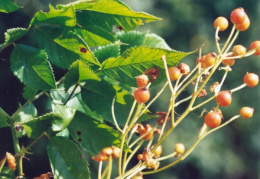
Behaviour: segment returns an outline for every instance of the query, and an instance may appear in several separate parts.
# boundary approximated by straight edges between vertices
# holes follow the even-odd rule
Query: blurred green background
[[[189,179],[256,179],[260,177],[260,86],[253,88],[246,88],[233,94],[233,101],[231,105],[222,109],[225,121],[238,113],[240,108],[244,106],[252,106],[255,110],[255,116],[248,120],[239,119],[222,129],[209,136],[201,142],[191,155],[179,164],[163,172],[153,175],[146,176],[143,178],[156,179],[154,178]],[[163,37],[171,48],[181,51],[192,51],[204,44],[203,51],[203,55],[216,50],[214,39],[214,32],[213,23],[216,17],[221,16],[229,18],[231,11],[238,7],[242,7],[246,10],[251,22],[250,28],[246,32],[241,32],[234,44],[241,44],[248,48],[251,42],[255,40],[260,40],[260,0],[219,0],[217,1],[205,0],[125,0],[123,1],[134,10],[147,12],[153,15],[163,18],[163,21],[150,23],[138,28],[137,30],[155,33]],[[21,95],[23,85],[11,74],[9,59],[12,48],[8,48],[0,54],[0,106],[10,114],[11,114],[17,109],[18,103],[25,103]],[[8,28],[17,27],[27,27],[33,15],[39,10],[48,11],[48,4],[68,3],[70,0],[17,0],[17,3],[24,6],[24,8],[10,14],[0,14],[0,43],[4,42],[4,33]],[[198,117],[203,109],[203,107],[190,115],[178,126],[174,132],[163,144],[163,154],[167,154],[172,153],[175,143],[180,142],[184,143],[188,148],[195,140],[200,127],[203,123],[203,118]],[[229,73],[222,89],[224,90],[231,89],[241,84],[243,80],[243,76],[248,72],[252,72],[260,75],[260,57],[253,56],[236,61],[231,73]],[[41,173],[48,172],[50,169],[44,148],[46,143],[43,142],[33,148],[34,155],[28,155],[28,160],[24,160],[25,168],[25,173],[30,177],[36,176]],[[0,159],[7,150],[13,153],[10,129],[0,129]],[[170,93],[165,93],[151,108],[151,112],[162,111],[166,111]],[[197,54],[193,54],[182,61],[194,68]],[[220,81],[224,72],[219,70],[210,81],[208,87],[216,81]],[[222,45],[229,34],[231,27],[229,29],[220,33],[220,42]],[[181,114],[187,104],[184,104],[176,109],[176,115]],[[191,92],[192,88],[188,88],[180,98],[181,99]],[[216,106],[214,102],[204,107],[209,111],[211,107]],[[21,144],[27,145],[28,140],[23,140]],[[155,94],[160,86],[151,91]],[[94,163],[91,160],[90,169]],[[161,165],[166,164],[162,162]]]

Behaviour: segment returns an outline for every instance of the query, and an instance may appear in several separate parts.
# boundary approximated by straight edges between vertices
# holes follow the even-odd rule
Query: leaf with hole
[[[66,49],[76,54],[85,61],[82,62],[87,63],[91,63],[100,66],[100,64],[92,53],[84,39],[80,36],[74,32],[70,31],[65,31],[62,35],[55,39],[54,38],[54,42],[55,42]]]

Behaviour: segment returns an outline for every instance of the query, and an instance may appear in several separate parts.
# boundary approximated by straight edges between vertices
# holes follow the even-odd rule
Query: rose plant
[[[11,129],[15,154],[11,154],[7,150],[0,162],[0,176],[12,178],[26,178],[27,174],[23,172],[23,160],[26,155],[31,155],[30,149],[44,138],[48,138],[47,153],[52,171],[34,178],[90,178],[90,172],[87,159],[89,154],[93,160],[99,162],[99,167],[97,173],[98,178],[142,178],[147,175],[163,171],[185,159],[194,149],[202,139],[238,118],[248,119],[253,116],[254,109],[250,107],[244,107],[237,111],[232,118],[224,121],[221,108],[232,104],[232,98],[237,97],[235,92],[246,87],[255,87],[259,81],[258,75],[253,72],[247,73],[241,81],[241,85],[228,90],[222,90],[221,88],[232,68],[240,59],[253,55],[258,56],[260,49],[260,40],[253,41],[248,49],[242,45],[235,43],[240,31],[244,31],[250,26],[250,19],[242,8],[238,8],[231,12],[230,19],[234,26],[222,47],[220,42],[219,32],[227,29],[229,22],[225,17],[218,17],[213,24],[216,30],[215,37],[216,51],[202,55],[203,45],[197,50],[190,52],[181,52],[170,48],[162,38],[155,34],[144,32],[132,31],[140,25],[162,19],[143,12],[135,12],[122,2],[118,0],[82,0],[63,5],[51,6],[49,12],[40,11],[35,14],[27,28],[21,27],[7,29],[4,42],[0,46],[1,53],[12,46],[12,51],[10,59],[10,68],[13,73],[24,85],[23,97],[28,101],[23,104],[12,114],[8,114],[0,107],[0,128],[7,127]],[[180,141],[176,141],[172,153],[162,156],[164,141],[189,114],[215,100],[215,106],[211,106],[204,114],[204,119],[201,129],[197,131],[197,138],[192,146],[184,146]],[[155,114],[150,113],[149,108],[167,88],[170,88],[169,107],[164,112],[159,111]],[[0,13],[9,13],[21,8],[9,0],[2,0],[0,7]],[[193,68],[181,61],[185,57],[198,51],[198,58],[193,60]],[[188,86],[192,86],[193,93],[182,99],[177,98]],[[25,147],[19,144],[19,139],[25,136],[35,141]],[[39,101],[44,96],[46,100],[45,108],[40,110],[34,105],[34,101]],[[188,103],[183,113],[176,117],[175,110],[184,102]],[[212,75],[224,71],[224,76],[217,82],[210,82]],[[162,83],[165,85],[154,95],[150,94],[150,89]],[[64,70],[65,74],[58,78],[53,66]],[[162,167],[159,162],[170,158],[175,159]],[[148,123],[155,117],[157,121],[155,126]],[[112,173],[113,166],[117,166],[117,174]],[[23,41],[24,37],[28,37],[34,41]],[[134,160],[139,160],[134,166],[130,165]],[[206,84],[211,84],[210,89],[206,89]],[[203,98],[203,102],[198,102],[197,98]]]

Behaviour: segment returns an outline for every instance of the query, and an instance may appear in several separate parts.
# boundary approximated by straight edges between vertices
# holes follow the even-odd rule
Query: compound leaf
[[[16,76],[17,76],[19,80],[29,87],[34,89],[45,90],[49,89],[56,88],[55,80],[54,77],[52,69],[49,62],[47,60],[47,55],[45,51],[28,46],[20,44],[16,44],[18,45],[15,45],[11,55],[11,69],[15,75]]]
[[[83,158],[84,154],[82,152],[74,142],[69,139],[65,137],[52,137],[47,147],[47,151],[54,178],[64,178],[68,179],[83,178],[89,179],[90,177],[90,172],[88,168],[88,164],[86,160]]]

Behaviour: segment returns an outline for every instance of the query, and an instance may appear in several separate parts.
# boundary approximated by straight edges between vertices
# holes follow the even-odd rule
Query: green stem
[[[128,152],[125,151],[124,153],[122,165],[122,173],[126,172],[125,171],[126,165],[126,161]]]
[[[218,37],[219,29],[220,29],[219,26],[218,26],[215,33],[215,41],[218,52],[219,54],[220,52],[220,47],[218,42],[219,40],[219,35]]]
[[[98,175],[98,179],[101,179],[102,167],[103,162],[101,161],[99,162]]]
[[[137,151],[142,145],[144,141],[143,139],[135,148],[128,157],[125,163],[124,170],[124,172],[126,168],[131,159]]]
[[[31,103],[35,100],[39,98],[40,97],[45,94],[46,91],[43,91],[38,94],[33,98],[29,100],[16,111],[11,117],[15,120],[17,116],[21,111],[21,110]]]
[[[176,107],[182,103],[187,101],[191,99],[192,97],[192,95],[189,96],[175,103],[174,107]]]
[[[198,105],[191,108],[191,111],[193,111],[198,108],[204,105],[209,102],[215,98],[217,97],[215,95],[213,96],[199,104]]]
[[[2,170],[2,169],[6,161],[6,154],[4,157],[0,162],[0,175]]]
[[[195,74],[192,78],[179,89],[176,94],[176,99],[180,93],[191,83],[201,74]]]
[[[127,121],[123,130],[121,142],[120,149],[120,153],[118,161],[118,175],[120,176],[122,173],[122,158],[123,148],[125,141],[126,137],[128,133],[131,129],[132,125],[135,123],[138,118],[137,117],[141,109],[142,106],[143,105],[138,103],[136,111],[133,118],[132,119],[132,120],[129,125],[129,126],[127,125],[128,123],[131,115],[130,114],[133,112],[136,102],[137,104],[136,100],[135,100],[128,118],[129,118]]]
[[[113,161],[112,156],[111,154],[109,157],[108,163],[109,169],[108,170],[107,179],[110,179],[111,177],[112,170],[112,166],[113,162],[111,161]]]
[[[188,78],[197,70],[198,66],[194,66],[196,67],[186,76],[178,86],[177,89],[178,89],[182,86],[185,81],[187,81]]]
[[[227,48],[224,53],[224,54],[228,52],[229,48],[230,49],[234,42],[237,38],[238,35],[240,31],[238,29],[237,31],[233,38],[229,44]]]
[[[138,173],[142,171],[142,170],[146,168],[146,166],[144,165],[142,166],[136,170],[131,173],[126,179],[130,179]]]
[[[241,89],[247,86],[247,84],[245,83],[229,91],[233,92],[232,93]]]
[[[46,136],[46,133],[45,132],[35,140],[28,146],[26,148],[22,149],[17,153],[16,152],[16,157],[19,157],[24,156],[26,152],[30,149],[36,144],[44,137]]]
[[[240,117],[240,115],[237,115],[233,117],[221,125],[215,128],[210,130],[211,131],[206,132],[199,137],[197,139],[193,145],[178,159],[175,161],[155,171],[143,172],[141,173],[144,175],[152,174],[163,171],[163,170],[167,169],[183,160],[194,150],[198,143],[208,135],[213,132],[225,126],[236,119]]]
[[[165,115],[165,119],[161,129],[161,131],[157,140],[157,143],[161,138],[162,136],[167,123],[167,120],[169,116],[172,109],[173,108],[169,105],[168,111],[166,117]],[[172,97],[170,101],[173,100]]]
[[[174,157],[177,153],[178,152],[174,152],[170,154],[156,159],[156,161],[160,161],[168,159]]]
[[[156,95],[146,106],[140,113],[138,116],[138,118],[143,115],[153,102],[160,96],[167,86],[168,85],[168,81],[167,81],[162,88]]]
[[[121,179],[129,175],[135,171],[140,167],[142,166],[142,162],[138,161],[140,162],[137,164],[132,168],[122,175],[120,175],[117,177],[115,178],[117,179]]]
[[[230,41],[230,40],[232,37],[235,30],[235,23],[232,28],[231,32],[227,40],[222,48],[220,53],[218,54],[222,54],[224,51],[226,47]]]
[[[114,96],[111,107],[112,117],[115,125],[118,131],[120,131],[122,134],[122,131],[117,122],[117,121],[114,111],[115,98]]]
[[[128,146],[131,148],[137,143],[145,137],[143,136],[145,136],[152,131],[157,128],[157,123],[152,129],[144,133],[133,142]]]
[[[14,128],[12,126],[11,129],[12,135],[14,148],[15,154],[16,154],[20,152],[20,148],[19,141],[18,137],[16,136],[16,132]],[[18,175],[18,176],[22,176],[23,172],[22,157],[24,156],[16,156],[17,169]]]
[[[200,137],[199,139],[197,139],[195,143],[179,158],[173,162],[165,166],[154,171],[142,172],[143,175],[145,175],[157,173],[167,169],[183,160],[192,152],[201,139]]]
[[[108,162],[101,176],[101,179],[103,179],[107,173],[109,169],[109,164]]]
[[[78,82],[74,87],[72,91],[67,99],[64,103],[65,106],[67,103],[72,97],[74,93],[79,85]]]
[[[175,94],[175,92],[172,85],[169,74],[166,60],[166,56],[164,54],[161,58],[163,62],[164,66],[167,79],[170,89],[172,94]]]

